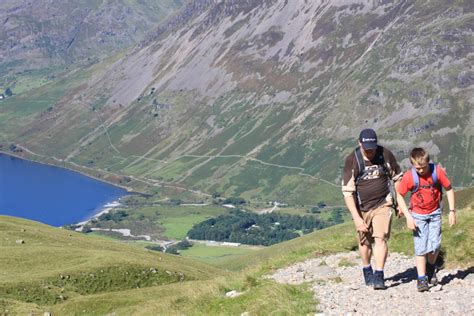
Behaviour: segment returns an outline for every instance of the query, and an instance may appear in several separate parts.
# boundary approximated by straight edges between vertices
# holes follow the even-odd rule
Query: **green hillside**
[[[313,297],[305,285],[297,286],[281,285],[261,277],[276,269],[303,260],[331,253],[353,250],[357,247],[354,230],[352,223],[345,223],[266,248],[246,253],[239,253],[215,260],[193,260],[171,255],[149,252],[138,247],[55,228],[25,220],[1,216],[0,221],[0,250],[2,254],[0,261],[0,312],[14,314],[37,313],[41,311],[48,311],[54,314],[102,314],[115,313],[119,315],[137,314],[141,315],[162,314],[239,314],[246,311],[262,315],[277,312],[283,314],[304,314],[314,312],[316,307]],[[474,248],[472,244],[474,223],[473,188],[458,193],[458,225],[452,228],[444,227],[443,246],[447,266],[461,266],[468,267],[474,265]],[[391,251],[413,254],[411,234],[404,226],[404,219],[397,219],[394,223],[394,229],[390,243]],[[227,299],[224,294],[232,290],[243,292],[242,296]]]

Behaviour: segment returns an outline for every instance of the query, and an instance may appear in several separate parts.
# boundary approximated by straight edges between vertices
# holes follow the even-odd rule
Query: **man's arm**
[[[357,231],[364,232],[368,232],[368,228],[361,216],[359,211],[355,200],[356,190],[356,176],[354,168],[355,161],[355,155],[351,154],[346,158],[345,163],[343,170],[342,177],[342,191],[344,198],[345,203],[350,212],[354,222]]]
[[[354,222],[357,231],[364,232],[368,232],[368,228],[366,224],[360,215],[355,202],[353,194],[349,196],[344,196],[344,200],[346,205],[350,212]]]

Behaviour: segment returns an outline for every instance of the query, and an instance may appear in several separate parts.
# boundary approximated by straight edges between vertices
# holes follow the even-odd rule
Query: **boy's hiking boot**
[[[371,266],[367,267],[365,267],[363,268],[363,272],[365,283],[368,286],[373,286],[373,271]]]
[[[380,271],[376,270],[373,275],[373,284],[374,290],[384,290],[388,287],[385,286],[384,278],[384,274],[383,271]]]
[[[418,292],[424,292],[429,290],[429,286],[428,281],[426,275],[425,277],[419,278],[418,277],[417,284],[417,288]]]
[[[426,265],[426,273],[428,280],[429,284],[436,286],[438,283],[438,281],[436,273],[436,266],[428,263]]]

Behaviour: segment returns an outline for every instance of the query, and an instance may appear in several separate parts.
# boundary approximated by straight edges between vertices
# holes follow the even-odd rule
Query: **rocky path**
[[[437,275],[440,282],[437,286],[431,287],[429,292],[418,293],[416,289],[416,271],[414,267],[414,258],[394,253],[390,253],[385,269],[385,274],[387,290],[377,291],[363,283],[360,259],[357,252],[349,252],[332,255],[320,258],[311,259],[277,271],[271,277],[280,283],[293,284],[299,284],[309,282],[314,293],[315,299],[319,302],[318,309],[322,315],[474,315],[474,268],[466,269],[440,270]]]

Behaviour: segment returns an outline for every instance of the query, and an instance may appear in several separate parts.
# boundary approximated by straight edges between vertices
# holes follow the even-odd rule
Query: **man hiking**
[[[342,189],[346,205],[352,216],[358,234],[359,250],[363,265],[363,274],[366,285],[371,286],[377,289],[386,289],[383,271],[388,252],[387,241],[389,237],[393,202],[390,188],[391,180],[396,183],[403,175],[393,154],[387,149],[378,145],[376,132],[372,129],[365,129],[360,132],[358,148],[346,157],[342,178]],[[375,260],[375,272],[372,268],[371,261],[372,252]]]

